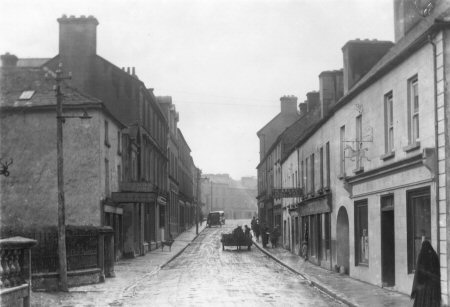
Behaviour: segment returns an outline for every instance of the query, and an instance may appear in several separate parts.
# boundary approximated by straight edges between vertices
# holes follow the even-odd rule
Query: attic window
[[[19,98],[19,100],[27,100],[31,99],[35,92],[36,91],[23,91]]]

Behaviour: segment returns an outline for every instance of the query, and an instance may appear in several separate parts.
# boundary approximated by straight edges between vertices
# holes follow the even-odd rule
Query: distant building
[[[256,194],[256,177],[244,177],[239,181],[234,180],[227,174],[204,174],[201,186],[202,196],[202,200],[205,204],[207,211],[225,211],[225,217],[229,219],[249,219],[257,215]]]

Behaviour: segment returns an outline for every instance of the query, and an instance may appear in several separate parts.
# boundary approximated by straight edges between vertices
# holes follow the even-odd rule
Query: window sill
[[[359,174],[363,172],[364,172],[364,167],[360,166],[360,167],[353,170],[354,175],[355,174]]]
[[[359,263],[355,266],[368,268],[369,266],[369,264],[367,263]]]
[[[407,146],[403,147],[403,149],[405,152],[409,152],[420,149],[420,142],[418,141],[414,143]]]
[[[395,151],[391,151],[391,152],[381,155],[380,158],[381,160],[385,161],[395,157]]]

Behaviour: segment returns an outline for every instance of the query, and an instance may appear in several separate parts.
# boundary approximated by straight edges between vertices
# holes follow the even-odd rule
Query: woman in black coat
[[[425,240],[422,245],[418,258],[415,272],[413,285],[411,295],[411,299],[414,299],[414,307],[437,307],[441,306],[440,268],[439,259],[430,242]]]

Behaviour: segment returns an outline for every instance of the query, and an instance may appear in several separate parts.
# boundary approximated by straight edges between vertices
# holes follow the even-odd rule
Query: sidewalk
[[[176,237],[170,251],[166,245],[163,251],[159,248],[148,253],[144,256],[137,257],[132,259],[123,259],[115,263],[115,278],[107,278],[104,283],[70,288],[68,293],[60,292],[33,292],[31,299],[32,306],[122,306],[126,301],[126,299],[134,295],[134,290],[139,283],[150,276],[158,273],[161,268],[162,268],[183,252],[196,237],[196,227],[195,226],[187,230]],[[199,234],[205,228],[206,223],[199,227]]]
[[[334,298],[350,306],[412,306],[413,303],[407,295],[387,290],[352,278],[346,275],[342,275],[322,268],[311,263],[283,248],[263,248],[261,244],[254,241],[254,244],[263,252],[284,266],[307,279],[313,285]]]

